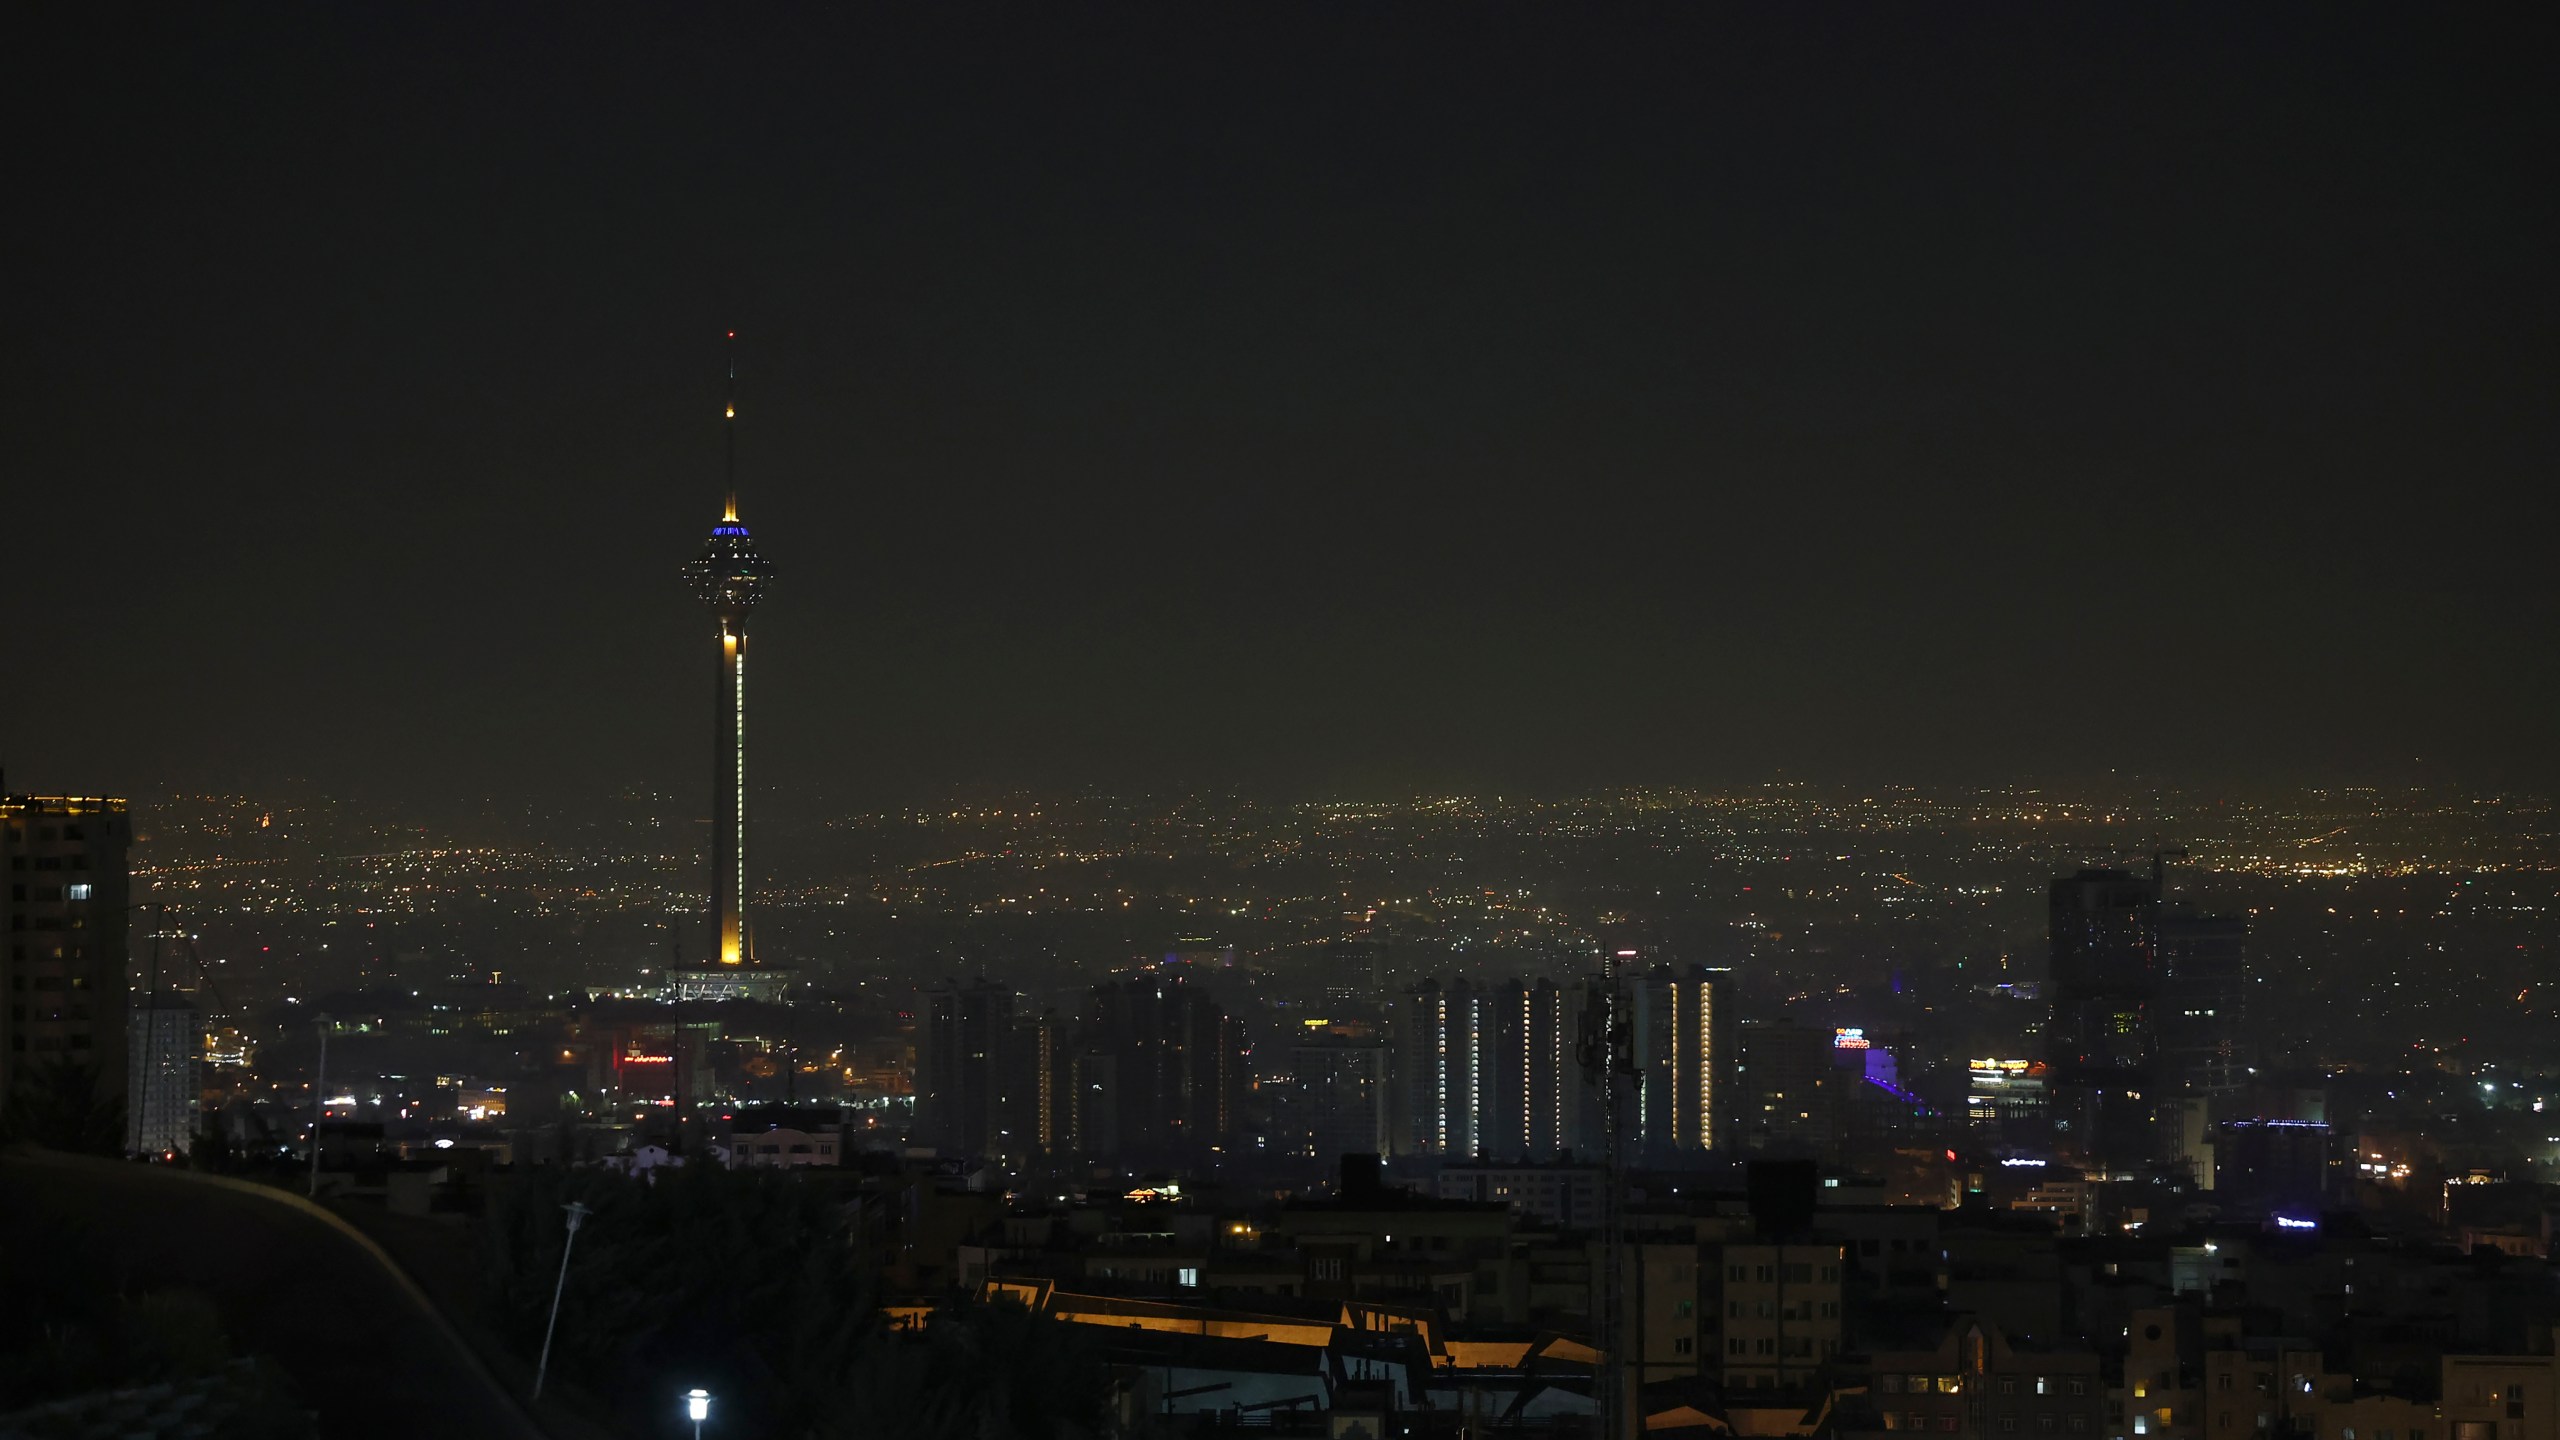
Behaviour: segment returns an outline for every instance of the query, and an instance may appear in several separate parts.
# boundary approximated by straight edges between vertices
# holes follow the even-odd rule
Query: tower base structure
[[[798,980],[797,972],[791,968],[748,963],[668,969],[666,999],[679,1002],[738,1000],[751,1000],[777,1004],[788,1003],[791,990]]]

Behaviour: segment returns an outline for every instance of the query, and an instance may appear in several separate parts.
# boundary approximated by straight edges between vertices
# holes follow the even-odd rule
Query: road
[[[0,1233],[19,1243],[54,1244],[94,1253],[97,1282],[134,1293],[172,1286],[201,1290],[218,1306],[236,1353],[270,1356],[294,1379],[325,1437],[470,1437],[474,1440],[543,1440],[514,1398],[500,1388],[414,1285],[354,1230],[292,1197],[170,1169],[72,1157],[28,1154],[0,1156]]]

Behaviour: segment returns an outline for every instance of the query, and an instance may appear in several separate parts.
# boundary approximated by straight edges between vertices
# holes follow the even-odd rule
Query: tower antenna
[[[724,432],[726,437],[725,492],[724,519],[732,524],[738,520],[738,494],[736,480],[735,454],[737,380],[736,331],[727,331],[728,351],[728,394],[724,414]]]

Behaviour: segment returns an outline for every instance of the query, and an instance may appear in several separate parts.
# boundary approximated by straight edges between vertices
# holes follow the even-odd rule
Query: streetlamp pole
[[[567,1232],[559,1274],[532,1390],[531,1398],[536,1401],[540,1399],[545,1381],[549,1356],[575,1235],[585,1217],[593,1212],[581,1202],[573,1202],[563,1207],[567,1214]]]
[[[708,1414],[711,1397],[707,1391],[696,1387],[685,1394],[686,1412],[693,1425],[695,1440],[701,1440],[702,1426]]]
[[[309,1196],[316,1200],[320,1166],[321,1123],[325,1115],[326,1048],[330,1021],[324,1014],[315,1021],[319,1028],[319,1054],[314,1083],[314,1115],[310,1151]]]

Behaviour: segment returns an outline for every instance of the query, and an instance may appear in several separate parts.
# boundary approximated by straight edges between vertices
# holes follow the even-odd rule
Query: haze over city
[[[2074,8],[2027,15],[1702,10],[1647,18],[1335,8],[1152,24],[1104,14],[691,13],[636,27],[571,12],[332,17],[229,11],[112,28],[79,10],[38,14],[11,90],[44,223],[23,229],[4,415],[18,473],[0,518],[22,546],[5,656],[77,691],[148,684],[148,704],[17,708],[5,733],[12,771],[117,787],[254,787],[298,776],[396,799],[536,791],[568,800],[683,775],[699,707],[685,596],[663,580],[717,477],[722,334],[742,335],[742,478],[780,587],[765,619],[763,770],[780,792],[914,800],[945,784],[1273,786],[1290,796],[1794,779],[2002,784],[2135,772],[2190,783],[2549,783],[2556,596],[2527,506],[2553,455],[2552,124],[2523,15]]]

